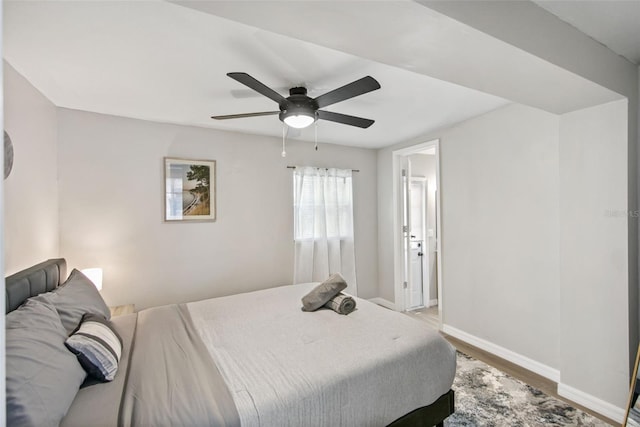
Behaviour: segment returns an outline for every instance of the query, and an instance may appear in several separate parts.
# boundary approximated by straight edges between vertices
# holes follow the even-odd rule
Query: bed
[[[34,307],[46,317],[58,312],[62,323],[75,323],[57,305],[55,310],[46,305],[57,304],[57,294],[69,293],[71,276],[64,285],[67,267],[64,259],[52,259],[6,278],[7,327],[22,330],[7,329],[7,410],[10,418],[15,410],[27,419],[39,411],[56,412],[40,400],[20,406],[10,399],[17,381],[32,383],[34,375],[16,371],[35,371],[55,385],[59,425],[65,426],[152,426],[176,425],[265,426],[442,426],[444,419],[454,412],[454,394],[451,388],[455,374],[455,349],[438,334],[417,321],[358,298],[357,310],[345,317],[327,309],[309,313],[300,311],[300,300],[315,284],[294,285],[182,304],[157,307],[110,319],[121,340],[122,349],[115,378],[111,382],[93,383],[82,376],[78,385],[78,370],[58,346],[60,362],[45,352],[26,358],[9,355],[14,348],[35,353],[40,350],[25,350],[23,334],[29,334],[40,325],[15,319]],[[68,377],[48,379],[47,375],[60,375],[63,364],[73,371],[71,385],[61,385]],[[71,312],[85,303],[70,301]]]

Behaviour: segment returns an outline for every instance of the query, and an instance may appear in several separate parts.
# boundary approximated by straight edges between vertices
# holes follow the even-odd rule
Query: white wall
[[[547,62],[625,96],[628,101],[628,109],[625,113],[627,120],[627,209],[634,211],[638,209],[639,176],[638,165],[640,138],[638,123],[640,93],[639,88],[638,67],[627,60],[537,5],[528,1],[517,1],[513,2],[485,0],[475,1],[436,1],[420,0],[421,3],[460,22],[470,26],[531,54]],[[628,313],[629,352],[627,365],[632,368],[640,333],[639,284],[639,231],[637,218],[628,218],[628,295],[626,303]],[[562,99],[566,94],[566,87],[562,85],[547,85],[555,91],[561,86],[563,94],[555,97]],[[590,104],[595,106],[605,101]]]
[[[392,208],[386,208],[392,204],[391,154],[393,150],[436,138],[440,139],[443,289],[443,323],[537,361],[555,369],[559,368],[559,266],[558,237],[559,229],[558,204],[558,116],[521,105],[511,105],[465,122],[434,135],[379,151],[378,161],[379,179],[379,272],[381,297],[394,301]]]
[[[576,389],[624,408],[628,393],[629,375],[628,356],[629,348],[627,300],[628,296],[627,223],[629,216],[627,205],[627,101],[623,100],[562,115],[560,119],[560,270],[561,284],[560,291],[561,317],[560,321],[561,347],[561,395],[566,387]]]
[[[380,291],[393,302],[393,219],[385,215],[385,200],[391,201],[391,151],[440,137],[441,169],[443,297],[443,324],[492,347],[496,346],[552,376],[559,374],[559,394],[615,419],[621,419],[627,393],[629,340],[635,326],[629,324],[630,310],[627,305],[630,289],[628,274],[628,223],[638,212],[629,215],[627,155],[627,100],[622,100],[558,116],[520,105],[508,106],[429,136],[379,152],[379,229]]]
[[[378,151],[377,162],[377,166],[378,174],[377,178],[378,202],[378,240],[377,244],[378,258],[378,289],[379,297],[393,303],[395,302],[394,281],[395,283],[394,260],[394,230],[393,232],[394,218],[393,179],[392,149],[382,149]]]
[[[558,116],[521,105],[513,105],[468,121],[443,133],[441,137],[442,262],[443,266],[443,323],[503,347],[553,368],[559,367],[558,343],[559,303],[559,256],[557,238],[559,231],[558,204]]]
[[[3,61],[4,81],[4,128],[11,137],[14,148],[14,163],[12,172],[4,182],[4,252],[5,274],[9,275],[31,265],[59,255],[57,163],[57,114],[55,106],[9,65]]]
[[[366,298],[377,296],[377,276],[376,151],[322,144],[316,153],[311,143],[288,143],[286,159],[280,157],[281,139],[157,123],[62,109],[59,114],[61,254],[68,258],[70,265],[79,267],[100,266],[104,268],[104,296],[109,304],[135,303],[138,308],[236,293],[291,283],[293,270],[293,209],[292,171],[286,165],[330,166],[359,169],[354,175],[354,205],[357,271],[359,295]],[[209,223],[163,223],[163,160],[164,156],[217,160],[217,221]]]

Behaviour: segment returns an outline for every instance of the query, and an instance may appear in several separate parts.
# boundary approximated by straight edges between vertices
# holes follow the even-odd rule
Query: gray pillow
[[[54,307],[43,302],[30,299],[17,309],[6,315],[6,396],[7,426],[58,426],[65,415],[86,375],[76,358],[65,346],[66,332]]]
[[[302,311],[314,311],[318,309],[328,302],[328,301],[346,288],[347,284],[343,277],[339,273],[335,273],[315,288],[302,298]]]
[[[83,315],[88,313],[110,319],[111,315],[108,307],[93,283],[83,274],[75,268],[66,281],[61,286],[50,292],[39,295],[33,298],[47,302],[54,306],[58,313],[61,321],[68,335],[72,333],[78,326],[82,319]]]

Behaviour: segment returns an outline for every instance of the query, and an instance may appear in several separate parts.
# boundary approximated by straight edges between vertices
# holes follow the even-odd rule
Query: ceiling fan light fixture
[[[310,112],[302,111],[296,111],[284,114],[282,119],[285,124],[290,127],[299,129],[307,127],[315,122],[316,118],[314,114]]]

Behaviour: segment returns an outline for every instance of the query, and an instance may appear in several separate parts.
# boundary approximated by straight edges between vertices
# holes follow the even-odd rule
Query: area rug
[[[474,426],[493,427],[584,426],[607,426],[610,425],[590,415],[536,389],[484,363],[458,352],[457,359],[457,371],[453,387],[455,394],[455,413],[445,420],[445,427],[469,427]]]

